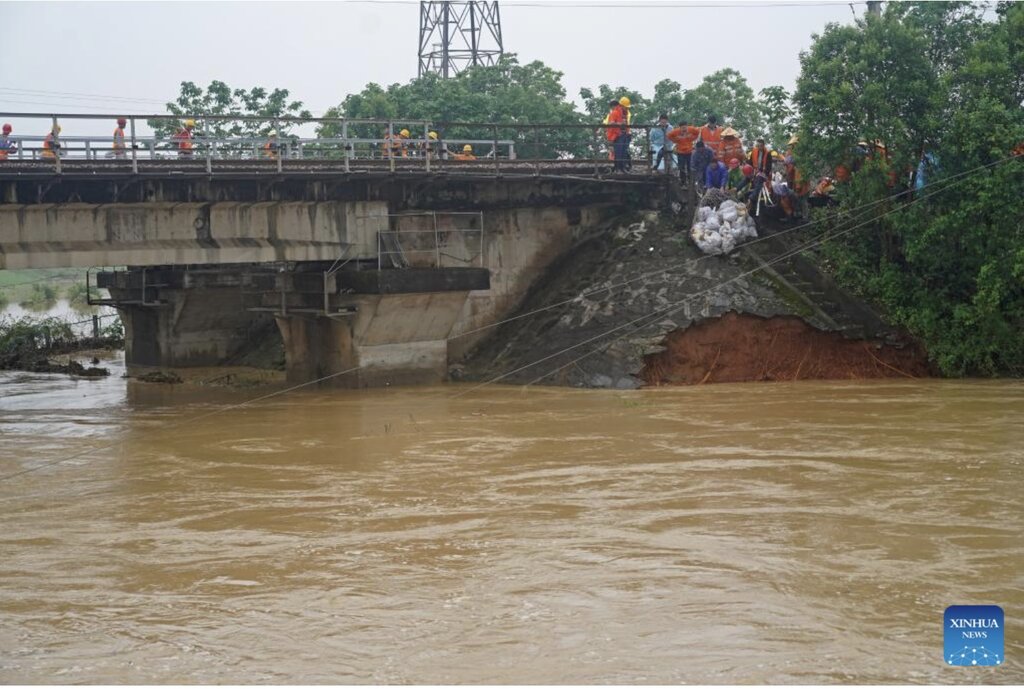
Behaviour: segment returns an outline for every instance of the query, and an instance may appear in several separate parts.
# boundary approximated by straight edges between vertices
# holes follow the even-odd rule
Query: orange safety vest
[[[716,126],[713,130],[707,125],[700,127],[700,138],[711,151],[718,157],[721,150],[721,135],[722,127]]]
[[[280,145],[275,142],[268,141],[263,145],[264,156],[271,159],[276,159],[278,154],[278,146]]]
[[[723,137],[721,141],[721,149],[720,160],[727,163],[732,159],[737,159],[741,164],[745,159],[745,154],[742,143],[738,137]]]
[[[0,137],[0,161],[7,160],[10,152],[12,151],[14,144],[5,134]]]
[[[173,137],[173,139],[178,141],[178,145],[179,151],[191,151],[193,147],[192,139],[193,137],[192,133],[187,129],[183,128],[176,133]]]
[[[59,142],[56,147],[54,145],[54,135],[51,131],[44,139],[43,146],[42,157],[48,159],[56,159],[55,149],[59,147]]]
[[[686,126],[685,129],[681,127],[676,127],[670,130],[665,136],[675,144],[675,152],[684,155],[691,154],[696,140],[700,133],[700,129],[692,126]]]
[[[755,147],[752,151],[750,157],[751,163],[755,170],[759,170],[760,168],[761,157],[762,155],[770,157],[770,152],[766,147],[763,151],[760,149]]]
[[[115,150],[123,150],[126,148],[125,141],[125,135],[124,131],[121,127],[117,127],[113,133],[113,144],[112,148]]]

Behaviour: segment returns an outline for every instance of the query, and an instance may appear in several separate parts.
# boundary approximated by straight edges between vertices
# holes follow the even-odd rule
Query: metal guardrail
[[[605,124],[535,124],[281,117],[273,119],[245,116],[129,116],[124,131],[124,148],[116,148],[112,132],[118,115],[96,115],[37,113],[0,113],[0,120],[11,123],[26,119],[47,121],[53,131],[63,120],[69,129],[80,121],[104,122],[111,127],[111,135],[77,135],[61,131],[52,141],[60,146],[45,146],[48,135],[13,134],[7,139],[8,155],[0,163],[25,163],[37,171],[44,165],[61,175],[64,162],[78,169],[85,163],[111,169],[138,174],[140,162],[172,160],[194,167],[200,163],[208,174],[228,163],[252,163],[269,172],[297,168],[310,161],[328,161],[348,171],[362,167],[395,170],[421,169],[430,172],[441,168],[492,169],[500,175],[502,168],[532,169],[539,174],[543,163],[572,163],[593,166],[596,173],[613,164]],[[637,165],[652,164],[649,136],[651,125],[633,125],[631,152]],[[184,146],[172,135],[140,134],[142,122],[181,129],[185,119],[194,119],[198,125]],[[208,133],[227,123],[265,130],[276,129],[283,133],[273,142],[266,136],[227,136]],[[296,125],[316,125],[326,136],[292,136],[285,130]],[[409,138],[397,138],[403,128],[410,132]],[[472,147],[471,156],[463,155],[464,146]]]

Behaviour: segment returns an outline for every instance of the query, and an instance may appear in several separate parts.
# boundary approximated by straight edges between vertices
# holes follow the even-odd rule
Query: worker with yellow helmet
[[[473,152],[472,145],[466,144],[462,147],[462,151],[454,156],[454,160],[467,161],[473,161],[477,159]]]
[[[614,155],[614,170],[619,171],[628,171],[631,167],[631,156],[629,148],[631,140],[630,126],[631,122],[631,100],[626,95],[618,100],[618,107],[612,109],[606,120],[608,126],[606,130],[606,138],[613,147]]]
[[[407,142],[411,135],[408,129],[401,129],[398,133],[393,132],[389,129],[384,136],[384,144],[383,151],[385,157],[407,157],[408,153],[407,148]]]
[[[56,159],[59,154],[61,146],[59,139],[59,135],[61,131],[61,127],[58,123],[54,122],[50,132],[46,136],[43,143],[43,149],[41,155],[43,159]]]
[[[171,139],[177,142],[178,152],[179,157],[190,157],[193,153],[193,131],[195,128],[195,120],[191,119],[185,119],[183,126]]]

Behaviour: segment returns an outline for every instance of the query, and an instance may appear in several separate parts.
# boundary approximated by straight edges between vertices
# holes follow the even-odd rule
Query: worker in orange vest
[[[114,158],[124,159],[126,155],[125,135],[124,128],[127,123],[126,118],[122,117],[117,119],[117,126],[113,133],[113,144],[112,146]]]
[[[739,133],[733,127],[726,127],[721,131],[720,152],[720,159],[724,161],[730,161],[734,158],[740,161],[746,160],[746,155],[742,143],[739,138]]]
[[[411,135],[408,129],[403,129],[396,133],[386,132],[384,136],[384,157],[407,157],[407,142]]]
[[[56,159],[59,154],[59,150],[61,146],[59,139],[61,128],[56,122],[44,139],[43,148],[41,155],[43,159]]]
[[[606,138],[614,145],[615,158],[614,169],[618,171],[628,171],[631,167],[629,146],[631,139],[630,127],[631,121],[631,101],[626,95],[618,100],[618,107],[612,110],[607,119]]]
[[[0,161],[7,161],[9,154],[17,152],[17,144],[12,140],[9,137],[12,131],[12,125],[8,123],[5,123],[2,128],[2,134],[0,134]]]
[[[278,134],[277,130],[273,129],[268,132],[268,140],[263,147],[263,156],[272,160],[276,159],[279,155],[280,145],[278,142]]]
[[[694,145],[700,133],[700,129],[689,124],[687,120],[683,119],[678,122],[677,126],[669,131],[665,136],[674,144],[679,168],[680,180],[685,183],[688,177]]]
[[[717,118],[713,113],[707,117],[707,124],[701,127],[700,132],[700,138],[708,149],[714,154],[715,158],[720,159],[722,130],[717,124]]]
[[[193,131],[195,127],[195,121],[192,119],[185,119],[183,126],[172,138],[177,144],[179,157],[190,157],[193,153]]]

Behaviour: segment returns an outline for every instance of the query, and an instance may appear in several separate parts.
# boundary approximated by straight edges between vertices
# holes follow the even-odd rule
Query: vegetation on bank
[[[88,349],[111,349],[123,347],[124,342],[124,332],[119,318],[113,318],[100,330],[99,337],[94,337],[91,332],[87,336],[75,331],[75,323],[65,319],[51,317],[41,318],[0,318],[0,370],[11,369],[38,372],[56,372],[90,376],[107,375],[105,369],[88,369],[73,361],[64,364],[53,361],[52,356]]]
[[[814,170],[848,161],[859,141],[884,141],[887,154],[870,157],[848,183],[836,186],[839,209],[851,211],[909,188],[911,177],[923,159],[927,185],[897,200],[875,206],[872,225],[827,242],[823,250],[841,283],[884,307],[892,320],[920,337],[943,374],[954,376],[1024,375],[1024,158],[1010,159],[1013,149],[1024,141],[1024,4],[999,3],[994,21],[983,21],[981,9],[968,3],[891,3],[881,18],[869,17],[853,26],[829,25],[801,58],[802,70],[795,96],[800,119],[799,161]]]

